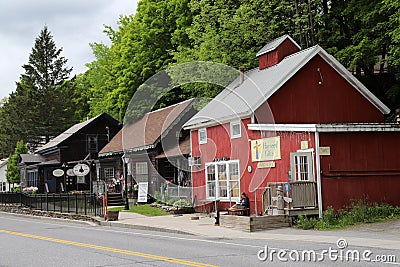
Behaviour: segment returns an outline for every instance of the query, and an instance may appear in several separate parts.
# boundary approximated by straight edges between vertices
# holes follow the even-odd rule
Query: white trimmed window
[[[110,167],[112,168],[104,168],[104,178],[107,180],[111,180],[115,177],[114,168]]]
[[[240,189],[239,185],[240,179],[239,164],[239,160],[234,160],[230,161],[226,161],[206,163],[206,197],[209,199],[219,199],[224,200],[239,201]]]
[[[200,129],[198,130],[199,144],[203,144],[207,143],[207,133],[206,128],[202,128],[204,129]]]
[[[295,152],[290,154],[291,169],[292,179],[294,181],[314,181],[313,155],[312,152]]]
[[[148,166],[147,162],[136,162],[136,181],[137,183],[142,182],[148,182],[149,175]]]
[[[240,121],[238,122],[231,122],[230,124],[230,128],[231,138],[240,138],[241,136],[241,123]]]

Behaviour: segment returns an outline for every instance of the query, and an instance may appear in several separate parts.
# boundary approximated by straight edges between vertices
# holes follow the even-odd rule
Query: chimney
[[[240,73],[240,77],[239,84],[240,86],[244,81],[244,68],[245,70],[244,66],[240,66],[239,69]]]

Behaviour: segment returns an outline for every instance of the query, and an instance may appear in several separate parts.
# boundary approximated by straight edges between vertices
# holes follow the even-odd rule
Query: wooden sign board
[[[269,161],[265,162],[259,162],[257,166],[257,168],[274,168],[275,166],[275,162],[273,161]]]
[[[329,156],[331,155],[330,148],[331,147],[319,147],[319,152],[320,156]]]

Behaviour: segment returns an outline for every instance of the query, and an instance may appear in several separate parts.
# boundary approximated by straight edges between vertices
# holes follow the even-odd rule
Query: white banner
[[[147,202],[148,186],[148,182],[139,182],[138,185],[138,202]]]

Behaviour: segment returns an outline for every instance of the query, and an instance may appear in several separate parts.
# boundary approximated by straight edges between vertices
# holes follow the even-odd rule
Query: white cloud
[[[36,38],[46,24],[58,48],[63,48],[63,56],[68,59],[68,66],[74,68],[73,74],[81,73],[86,70],[85,64],[94,60],[89,44],[95,42],[109,43],[107,37],[103,32],[105,25],[110,25],[115,28],[120,15],[129,15],[135,12],[138,0],[73,0],[65,1],[43,0],[28,1],[24,0],[0,1],[0,53],[0,98],[6,97],[10,92],[15,90],[15,83],[24,71],[21,66],[26,63]]]

